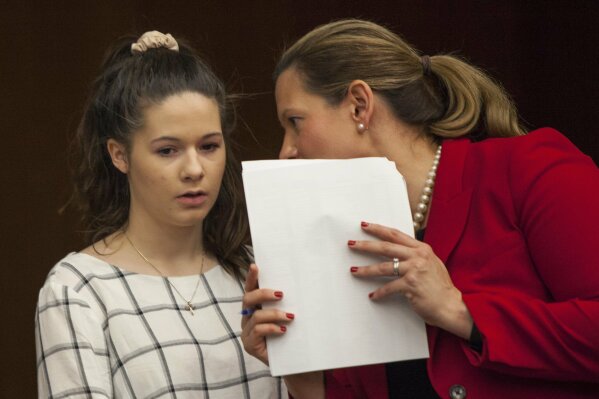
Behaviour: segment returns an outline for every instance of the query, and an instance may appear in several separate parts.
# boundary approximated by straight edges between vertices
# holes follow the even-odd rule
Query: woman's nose
[[[198,153],[195,151],[191,151],[185,155],[184,163],[182,172],[184,180],[196,180],[204,176],[204,171],[201,160]]]
[[[293,159],[298,158],[298,151],[296,143],[291,134],[286,133],[280,151],[279,155],[279,159]]]

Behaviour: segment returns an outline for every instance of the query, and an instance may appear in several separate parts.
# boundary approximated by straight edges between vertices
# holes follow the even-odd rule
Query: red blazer
[[[564,137],[553,129],[543,128],[521,137],[490,139],[475,144],[465,139],[448,140],[444,142],[425,238],[447,267],[483,337],[483,350],[480,354],[470,349],[466,341],[437,328],[428,327],[428,339],[431,356],[428,361],[428,372],[434,388],[442,398],[461,398],[456,386],[462,387],[468,399],[599,398],[599,245],[599,171],[591,159],[580,152]],[[387,389],[384,365],[326,371],[327,398],[387,398]]]

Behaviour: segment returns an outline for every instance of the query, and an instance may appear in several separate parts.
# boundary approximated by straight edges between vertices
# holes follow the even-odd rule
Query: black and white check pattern
[[[239,338],[241,317],[240,312],[243,289],[242,285],[218,266],[203,274],[194,302],[194,317],[183,305],[182,301],[164,278],[127,272],[86,254],[71,253],[53,268],[40,292],[36,316],[36,338],[39,398],[215,398],[237,399],[248,398],[287,398],[286,388],[280,378],[273,378],[265,365],[244,352]],[[190,296],[197,282],[197,275],[169,278],[179,291]]]

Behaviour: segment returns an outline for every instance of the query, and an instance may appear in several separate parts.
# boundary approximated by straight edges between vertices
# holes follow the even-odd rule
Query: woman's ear
[[[353,80],[348,87],[347,99],[350,103],[352,112],[352,117],[357,125],[361,125],[363,131],[368,129],[373,110],[374,100],[374,96],[372,90],[368,84],[361,80]]]
[[[125,174],[127,174],[129,169],[126,149],[124,145],[114,139],[110,138],[107,142],[107,150],[111,158],[113,165],[120,171]]]

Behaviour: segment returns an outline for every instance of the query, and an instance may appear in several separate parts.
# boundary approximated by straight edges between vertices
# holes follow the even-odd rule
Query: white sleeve
[[[38,391],[38,398],[111,398],[113,394],[110,363],[101,319],[85,297],[70,287],[47,281],[40,291],[35,321]]]

